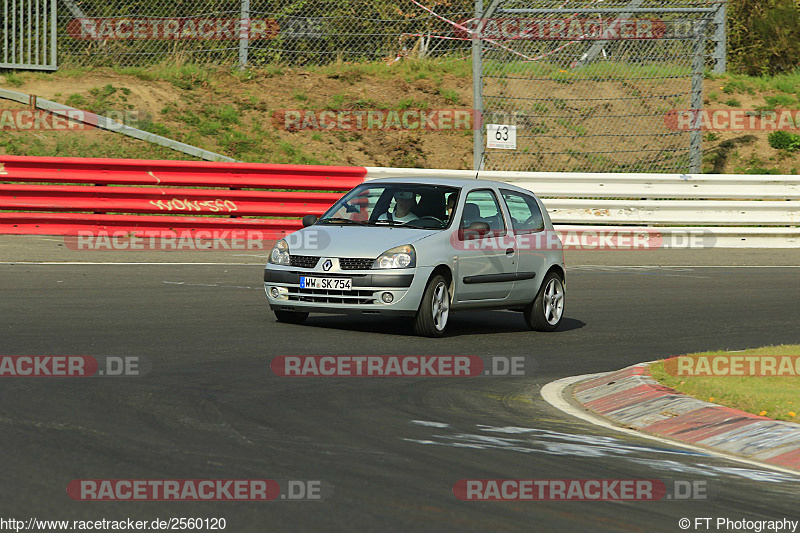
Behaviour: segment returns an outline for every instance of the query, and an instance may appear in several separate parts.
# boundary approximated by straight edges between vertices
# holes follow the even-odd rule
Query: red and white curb
[[[796,474],[800,469],[800,424],[778,421],[692,398],[660,384],[651,377],[647,369],[648,363],[643,363],[614,372],[566,378],[546,385],[542,390],[542,397],[557,408],[596,424],[645,437],[668,441],[683,447],[698,448],[738,460]],[[585,410],[578,409],[563,398],[565,390],[571,386],[574,398]]]

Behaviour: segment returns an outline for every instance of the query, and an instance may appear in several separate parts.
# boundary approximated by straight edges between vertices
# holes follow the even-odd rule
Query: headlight
[[[290,257],[288,244],[283,238],[276,243],[271,252],[269,258],[269,263],[290,266]]]
[[[412,268],[416,266],[416,255],[414,247],[410,245],[403,245],[391,249],[384,252],[381,256],[377,258],[372,267],[374,269]]]

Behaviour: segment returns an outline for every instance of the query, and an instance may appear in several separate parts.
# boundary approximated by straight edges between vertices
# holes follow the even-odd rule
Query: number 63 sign
[[[492,149],[507,149],[516,150],[516,125],[487,124],[487,148]]]

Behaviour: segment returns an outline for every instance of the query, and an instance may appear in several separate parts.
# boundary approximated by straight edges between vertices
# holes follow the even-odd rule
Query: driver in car
[[[378,220],[384,220],[402,222],[409,222],[418,219],[419,217],[410,211],[416,206],[415,195],[413,192],[407,191],[399,191],[394,193],[395,206],[393,211],[388,211],[380,216]]]

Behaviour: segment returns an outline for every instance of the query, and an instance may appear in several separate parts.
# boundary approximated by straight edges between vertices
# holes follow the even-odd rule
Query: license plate
[[[334,290],[352,290],[352,279],[346,278],[325,278],[300,276],[300,288]]]

